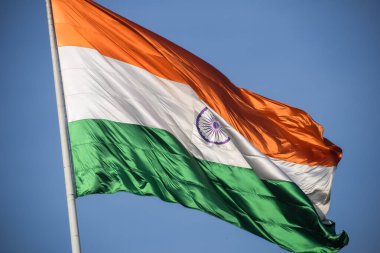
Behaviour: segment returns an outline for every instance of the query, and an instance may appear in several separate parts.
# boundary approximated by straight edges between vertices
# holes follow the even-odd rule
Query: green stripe
[[[285,249],[296,252],[335,252],[348,243],[348,236],[344,232],[340,235],[336,235],[334,231],[324,226],[319,220],[314,208],[304,193],[294,183],[282,181],[261,180],[251,169],[221,164],[197,159],[191,155],[173,135],[164,130],[103,120],[82,120],[69,123],[69,127],[76,183],[77,197],[97,193],[112,193],[123,191],[141,195],[154,195],[165,201],[179,203],[187,207],[203,211],[227,221],[279,245]]]

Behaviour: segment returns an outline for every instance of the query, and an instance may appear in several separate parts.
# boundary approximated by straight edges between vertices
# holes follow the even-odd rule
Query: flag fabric
[[[203,211],[233,224],[293,252],[336,252],[348,243],[347,233],[335,234],[334,223],[325,218],[330,202],[330,191],[334,172],[342,154],[341,149],[323,137],[323,128],[304,111],[264,97],[236,86],[226,77],[212,66],[179,46],[91,1],[77,0],[52,0],[53,13],[65,99],[77,196],[100,193],[113,193],[123,191],[141,195],[154,195],[165,201],[179,203],[183,206]]]

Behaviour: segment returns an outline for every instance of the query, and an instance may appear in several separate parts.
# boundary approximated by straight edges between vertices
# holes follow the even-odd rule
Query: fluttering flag
[[[330,202],[330,191],[334,172],[342,153],[341,149],[323,137],[323,128],[304,111],[264,97],[236,86],[219,71],[198,57],[160,36],[116,14],[92,1],[78,0],[53,0],[52,4],[66,108],[77,196],[100,193],[113,193],[123,191],[141,195],[154,195],[165,201],[179,203],[183,206],[203,211],[233,224],[293,252],[336,252],[348,243],[347,233],[335,234],[334,223],[325,218]]]

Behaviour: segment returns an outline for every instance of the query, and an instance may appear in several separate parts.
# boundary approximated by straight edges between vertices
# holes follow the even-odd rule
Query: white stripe
[[[257,175],[264,179],[282,180],[295,182],[309,197],[317,208],[322,218],[328,209],[331,184],[333,169],[316,166],[301,165],[272,159],[264,155],[254,147],[239,133],[217,114],[213,112],[225,130],[231,138],[230,142],[222,145],[210,144],[203,140],[197,130],[195,123],[197,115],[206,105],[189,86],[158,77],[143,69],[102,55],[92,48],[66,47],[59,47],[59,53],[69,122],[85,119],[104,119],[118,122],[142,125],[166,130],[172,134],[197,158],[214,162],[253,169]]]
[[[297,184],[309,198],[312,202],[316,208],[323,221],[329,209],[330,203],[330,193],[332,182],[336,167],[311,166],[307,165],[298,164],[281,160],[273,159],[272,157],[272,161],[283,171],[288,175],[291,180]]]

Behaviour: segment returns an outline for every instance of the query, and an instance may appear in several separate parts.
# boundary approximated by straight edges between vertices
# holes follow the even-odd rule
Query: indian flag
[[[330,191],[334,172],[342,154],[341,149],[323,137],[323,128],[304,111],[264,97],[236,86],[214,67],[179,46],[91,1],[77,0],[53,0],[53,13],[65,99],[77,196],[99,193],[113,193],[123,191],[141,195],[154,195],[165,201],[179,203],[183,206],[203,211],[235,225],[293,252],[336,252],[348,243],[347,233],[335,234],[334,223],[325,218],[330,204]]]

